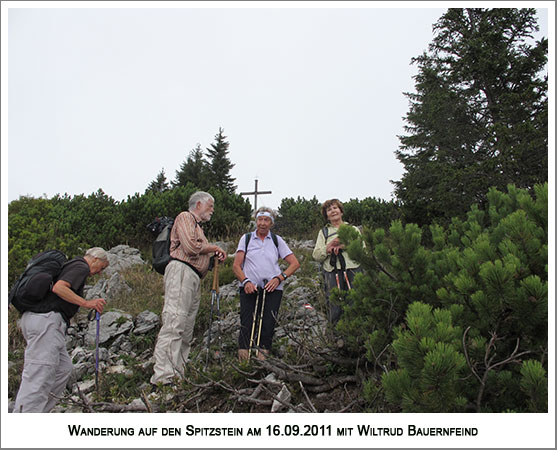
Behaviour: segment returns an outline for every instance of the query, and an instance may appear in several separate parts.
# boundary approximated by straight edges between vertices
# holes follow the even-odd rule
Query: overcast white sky
[[[432,40],[432,26],[447,8],[384,8],[368,8],[367,2],[357,2],[358,8],[200,8],[180,8],[181,2],[170,2],[172,8],[134,8],[135,3],[122,2],[123,9],[84,8],[83,4],[63,2],[61,8],[43,8],[8,9],[8,202],[22,195],[89,194],[100,188],[118,201],[142,192],[163,168],[169,181],[197,143],[207,149],[221,126],[228,138],[237,192],[252,191],[257,176],[260,190],[271,190],[274,194],[261,197],[257,203],[277,208],[284,197],[317,197],[321,202],[334,196],[344,200],[372,196],[390,200],[393,187],[389,180],[401,179],[402,167],[394,155],[409,103],[402,93],[413,90],[416,67],[410,65],[411,58],[421,54]],[[547,13],[539,23],[547,31]]]

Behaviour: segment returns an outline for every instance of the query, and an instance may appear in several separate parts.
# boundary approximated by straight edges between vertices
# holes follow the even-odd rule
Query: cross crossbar
[[[258,191],[258,181],[259,180],[255,179],[255,187],[254,191],[250,192],[241,192],[240,195],[254,195],[254,211],[257,211],[257,196],[259,195],[270,194],[273,192],[271,191]]]

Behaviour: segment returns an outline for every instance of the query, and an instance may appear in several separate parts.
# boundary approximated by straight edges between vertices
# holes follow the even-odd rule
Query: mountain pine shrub
[[[382,381],[386,400],[404,412],[446,412],[472,410],[480,412],[518,411],[547,412],[547,378],[547,296],[548,292],[547,231],[547,184],[536,186],[533,193],[509,185],[506,194],[492,188],[487,195],[489,202],[484,211],[473,205],[465,220],[456,219],[446,228],[436,225],[429,227],[431,243],[424,244],[424,230],[416,225],[393,221],[388,231],[364,229],[361,238],[347,228],[340,229],[339,235],[348,245],[348,252],[361,263],[366,273],[357,277],[344,314],[337,327],[345,337],[349,350],[360,353],[383,372]]]
[[[399,369],[385,372],[382,379],[388,401],[401,406],[404,412],[455,412],[460,410],[466,405],[465,384],[462,382],[466,361],[460,350],[461,328],[453,326],[453,312],[456,317],[463,309],[457,306],[450,311],[446,309],[438,309],[432,310],[432,306],[419,302],[414,302],[408,307],[406,326],[399,326],[395,331],[395,339],[392,345],[397,356]]]

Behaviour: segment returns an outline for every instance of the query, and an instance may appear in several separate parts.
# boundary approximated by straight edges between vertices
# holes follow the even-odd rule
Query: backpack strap
[[[247,254],[248,246],[249,242],[251,238],[251,232],[249,232],[245,234],[245,254]],[[279,245],[278,243],[278,239],[276,233],[275,235],[272,231],[270,232],[273,242],[277,248],[277,250]]]
[[[341,271],[345,272],[346,270],[346,263],[345,259],[343,255],[343,251],[341,250],[339,250],[338,256],[338,260],[340,264],[341,270]]]
[[[199,226],[200,226],[198,221],[196,217],[192,212],[188,210],[189,211],[185,211],[187,212],[191,215],[195,222],[195,226],[194,229],[198,227]]]
[[[245,235],[245,254],[247,254],[248,245],[251,238],[251,232],[247,232]]]
[[[333,252],[332,252],[329,260],[330,264],[333,268],[333,272],[338,272],[337,265],[337,255]]]
[[[328,226],[324,226],[322,229],[323,237],[324,235],[325,242],[327,242],[328,237],[333,236],[337,234],[338,234],[338,232],[334,232],[330,234],[329,235],[329,231]]]

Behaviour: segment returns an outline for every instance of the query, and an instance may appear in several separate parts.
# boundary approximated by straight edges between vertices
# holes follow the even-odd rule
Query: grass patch
[[[120,275],[127,285],[131,287],[131,292],[122,292],[116,295],[107,302],[107,310],[117,309],[128,313],[135,317],[138,314],[146,310],[149,310],[160,316],[164,301],[164,291],[163,276],[159,274],[148,265],[137,265],[121,272]]]

